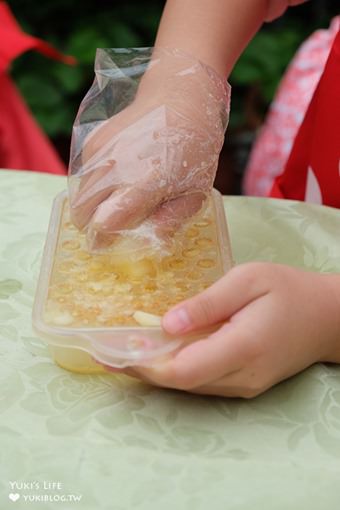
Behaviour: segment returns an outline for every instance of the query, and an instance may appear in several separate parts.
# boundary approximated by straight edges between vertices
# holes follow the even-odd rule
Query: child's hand
[[[71,174],[69,182],[72,220],[80,228],[88,227],[88,239],[91,247],[96,247],[98,240],[122,230],[134,228],[147,218],[177,228],[171,224],[193,214],[200,208],[205,195],[212,188],[229,113],[229,86],[214,71],[181,51],[156,49],[153,54],[152,61],[140,84],[135,98],[132,104],[95,128],[88,137],[88,126],[79,127],[76,120],[72,143]]]
[[[235,267],[225,276],[201,294],[176,306],[163,317],[163,328],[173,334],[198,330],[214,324],[222,323],[218,330],[207,338],[182,348],[174,357],[150,368],[136,368],[125,370],[129,374],[159,386],[186,390],[195,393],[247,398],[256,396],[277,383],[301,371],[315,362],[322,361],[340,362],[340,275],[324,275],[306,272],[286,266],[267,263],[251,263]]]

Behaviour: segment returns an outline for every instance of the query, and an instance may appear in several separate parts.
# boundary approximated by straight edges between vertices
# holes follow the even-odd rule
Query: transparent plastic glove
[[[205,196],[212,188],[229,112],[230,87],[213,70],[178,50],[157,49],[137,50],[98,50],[96,60],[96,80],[82,103],[73,130],[69,178],[69,190],[72,221],[81,229],[87,228],[89,249],[101,248],[114,239],[117,233],[151,240],[153,245],[161,241],[163,234],[174,229],[199,209]]]
[[[277,18],[283,14],[288,7],[293,6],[295,6],[304,3],[309,0],[270,0],[268,6],[266,21],[271,21]]]

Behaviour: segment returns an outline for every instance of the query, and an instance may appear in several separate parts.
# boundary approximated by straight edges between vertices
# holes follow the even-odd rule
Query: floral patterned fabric
[[[340,456],[340,367],[316,365],[253,400],[229,399],[193,396],[184,393],[150,387],[121,375],[87,376],[69,373],[54,365],[45,344],[31,331],[31,310],[52,200],[57,193],[66,187],[66,178],[27,172],[0,171],[0,351],[1,355],[0,434],[0,509],[47,510],[80,508],[84,510],[171,509],[219,510],[234,509],[270,510],[337,508],[339,504]],[[319,271],[340,271],[340,210],[297,202],[258,198],[228,197],[225,201],[236,262],[255,260],[276,261]],[[81,501],[61,500],[72,495],[81,496]]]

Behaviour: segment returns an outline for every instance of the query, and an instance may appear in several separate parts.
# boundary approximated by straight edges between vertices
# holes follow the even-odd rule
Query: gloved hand
[[[96,65],[96,79],[94,85],[82,103],[74,127],[71,151],[69,189],[72,221],[81,229],[87,228],[89,248],[100,248],[118,232],[157,240],[164,233],[174,228],[199,209],[205,196],[212,188],[229,114],[230,86],[212,70],[179,50],[155,49],[147,69],[137,88],[134,76],[139,77],[142,67],[138,56],[119,69],[111,63],[109,69],[103,59],[108,56],[104,49],[98,51]],[[111,116],[109,104],[120,100],[128,90],[131,95],[131,89],[135,96],[128,106]]]

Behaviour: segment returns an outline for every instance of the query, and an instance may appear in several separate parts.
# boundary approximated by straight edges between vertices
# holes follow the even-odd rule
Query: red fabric
[[[318,203],[340,208],[340,59],[340,31],[338,31],[327,62],[319,83],[297,135],[289,158],[282,174],[275,179],[270,196],[278,198],[287,198]]]
[[[300,47],[291,62],[280,83],[265,121],[258,133],[250,155],[244,175],[243,188],[246,195],[267,196],[273,184],[275,177],[282,174],[291,152],[294,141],[319,82],[327,61],[337,33],[340,28],[340,15],[332,20],[329,28],[316,30]]]
[[[57,154],[49,140],[37,124],[25,104],[12,81],[6,74],[11,61],[27,50],[34,49],[44,55],[61,61],[68,64],[73,64],[77,61],[72,57],[63,55],[47,43],[23,32],[13,16],[7,4],[0,1],[0,167],[9,169],[41,171],[56,174],[65,175],[67,171],[66,167]]]
[[[73,57],[64,55],[47,43],[38,38],[34,37],[23,32],[13,16],[7,4],[0,1],[0,72],[3,72],[7,70],[9,65],[15,58],[28,50],[33,49],[48,57],[59,60],[67,64],[74,64],[77,62]]]
[[[66,168],[54,149],[46,136],[36,123],[10,78],[4,74],[0,74],[0,167],[11,169],[41,171],[56,174],[65,175]]]

